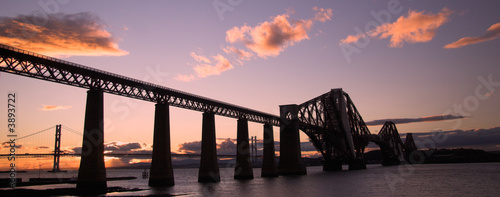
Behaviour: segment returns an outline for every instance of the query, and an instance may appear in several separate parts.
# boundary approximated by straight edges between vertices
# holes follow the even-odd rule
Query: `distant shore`
[[[477,149],[470,149],[459,148],[455,149],[438,149],[420,150],[425,157],[423,164],[448,163],[472,163],[495,162],[500,162],[500,151],[492,152],[488,152]],[[374,150],[364,154],[364,159],[367,164],[382,164],[382,154],[380,150]],[[150,169],[150,163],[139,163],[134,165],[115,167],[107,167],[107,169]],[[189,163],[173,164],[173,169],[194,168],[199,168],[199,159],[194,159]],[[303,161],[306,166],[322,166],[322,157],[313,158],[303,157]],[[234,160],[226,160],[224,161],[219,161],[219,168],[234,168]],[[261,161],[253,162],[253,167],[258,169],[261,165]],[[26,170],[19,170],[15,173],[26,173]],[[11,171],[0,171],[0,173],[8,173]],[[67,170],[79,170],[77,169],[64,169]],[[277,162],[279,161],[279,157],[277,157]]]

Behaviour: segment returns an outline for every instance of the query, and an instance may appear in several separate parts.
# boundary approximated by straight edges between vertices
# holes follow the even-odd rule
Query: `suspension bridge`
[[[80,155],[74,153],[75,148],[79,149],[82,146],[78,144],[79,138],[80,140],[84,134],[68,127],[59,124],[36,132],[33,132],[24,136],[15,138],[16,145],[15,158],[29,158],[50,157],[54,158],[53,164],[53,168],[50,172],[62,172],[59,167],[60,161],[60,156],[72,157]],[[0,158],[3,158],[12,156],[11,153],[4,153],[10,151],[3,148],[0,152]],[[70,136],[66,136],[64,141],[66,142],[63,146],[62,143],[63,142],[61,133],[63,128],[64,128],[66,134],[74,134]],[[53,151],[50,151],[51,147],[50,142],[52,142],[53,146]],[[68,148],[65,150],[61,150],[61,146],[62,147]],[[49,139],[52,138],[53,140]]]
[[[81,157],[81,139],[84,133],[60,124],[42,130],[25,135],[21,137],[15,138],[16,144],[15,158],[35,158],[52,157],[54,158],[52,170],[48,172],[65,172],[60,169],[60,157]],[[151,152],[147,152],[141,151],[141,153],[134,152],[133,150],[127,151],[118,151],[114,150],[105,152],[104,155],[108,157],[127,157],[151,159]],[[172,153],[172,157],[200,157],[200,154],[182,154]],[[0,152],[0,158],[7,158],[11,156],[8,149],[3,149]],[[235,157],[235,155],[220,155],[219,153],[218,157]],[[70,141],[67,143],[62,143],[66,141]],[[65,132],[65,136],[61,134]],[[49,147],[52,143],[53,147]],[[73,134],[70,136],[67,134]]]
[[[395,125],[389,121],[377,135],[371,134],[348,94],[341,89],[335,89],[301,104],[280,105],[280,116],[270,114],[154,84],[31,52],[0,44],[0,71],[12,74],[88,89],[83,134],[82,151],[76,189],[82,191],[105,192],[107,188],[106,171],[104,164],[103,97],[104,93],[114,94],[156,103],[153,134],[153,147],[149,183],[150,187],[174,185],[170,145],[169,107],[172,106],[202,112],[202,147],[198,182],[219,182],[220,178],[216,148],[215,115],[223,116],[237,119],[237,142],[236,163],[234,179],[254,179],[249,148],[248,121],[263,124],[264,146],[262,172],[261,176],[270,177],[281,175],[302,175],[307,174],[301,155],[299,132],[304,131],[319,152],[324,156],[324,171],[340,170],[343,163],[349,164],[349,170],[366,169],[363,159],[364,150],[370,141],[377,143],[383,151],[385,164],[399,164],[411,158],[412,151],[416,149],[412,136],[406,138],[406,142],[402,143]],[[273,130],[273,126],[280,126],[280,159],[277,165],[275,156]]]

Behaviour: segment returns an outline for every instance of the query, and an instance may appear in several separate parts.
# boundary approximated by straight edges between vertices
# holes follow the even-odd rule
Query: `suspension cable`
[[[32,136],[46,131],[52,129],[56,127],[57,126],[53,126],[51,127],[37,132],[35,132],[34,133],[21,137],[15,139],[18,140]]]

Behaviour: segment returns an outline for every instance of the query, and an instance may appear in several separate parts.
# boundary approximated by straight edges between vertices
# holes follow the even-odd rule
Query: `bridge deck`
[[[265,123],[271,124],[275,126],[279,126],[280,120],[278,116],[235,105],[185,92],[139,80],[92,68],[78,64],[54,58],[4,45],[0,44],[0,71],[39,79],[88,89],[93,88],[101,89],[105,92],[137,99],[154,102],[166,102],[173,106],[203,112],[211,112],[218,115],[235,118],[245,118],[252,122]]]

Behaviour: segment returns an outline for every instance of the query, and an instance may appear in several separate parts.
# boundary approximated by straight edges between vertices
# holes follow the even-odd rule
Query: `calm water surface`
[[[254,169],[255,179],[243,181],[233,179],[234,168],[221,168],[221,183],[202,184],[197,182],[198,169],[174,169],[176,186],[163,189],[153,189],[147,186],[148,180],[141,177],[143,170],[131,170],[107,169],[107,177],[130,176],[139,177],[135,180],[113,181],[108,181],[108,187],[119,187],[144,189],[143,191],[114,193],[106,194],[109,196],[167,194],[194,196],[282,196],[290,197],[295,196],[368,196],[372,197],[383,196],[500,196],[500,163],[483,163],[481,164],[440,164],[408,165],[385,167],[378,165],[369,165],[367,170],[331,172],[323,172],[321,167],[307,167],[308,175],[302,176],[282,176],[274,178],[260,178],[260,169]],[[23,187],[21,188],[39,189],[75,187],[75,184],[51,185]],[[57,174],[42,172],[40,177],[69,177],[78,175],[76,171]],[[38,178],[38,172],[18,173],[26,182],[29,177]],[[1,174],[2,178],[6,178],[7,174]]]

